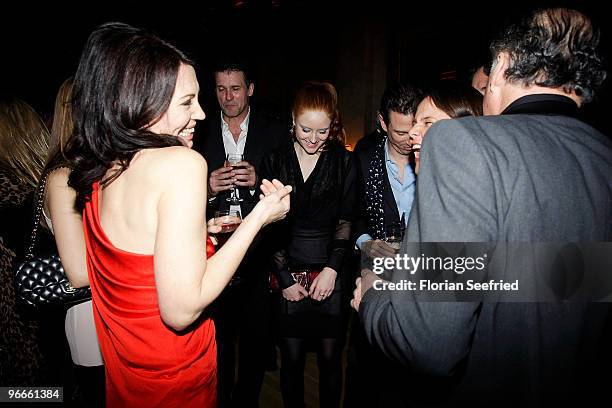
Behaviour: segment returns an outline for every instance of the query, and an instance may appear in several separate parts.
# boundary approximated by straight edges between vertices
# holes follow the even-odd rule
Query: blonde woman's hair
[[[1,99],[0,104],[0,161],[15,172],[16,176],[24,183],[35,187],[43,171],[49,147],[49,132],[43,121],[30,105],[18,99]]]
[[[74,124],[72,116],[72,94],[73,80],[70,78],[63,82],[58,91],[55,102],[53,121],[51,129],[50,142],[50,149],[47,161],[47,167],[52,167],[57,165],[61,162],[68,162],[64,155],[64,150],[68,141],[72,135]]]

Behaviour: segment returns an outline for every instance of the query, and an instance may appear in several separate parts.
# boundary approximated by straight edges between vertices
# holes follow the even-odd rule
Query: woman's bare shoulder
[[[76,193],[75,190],[68,186],[68,181],[71,170],[66,167],[61,167],[55,169],[50,172],[47,178],[45,193],[45,202],[50,202],[47,200],[51,200],[51,197],[58,198],[53,200],[57,205],[58,200],[68,202],[73,201]]]
[[[166,148],[150,149],[141,152],[134,164],[134,168],[149,175],[159,182],[165,180],[176,180],[177,177],[184,178],[187,176],[202,177],[206,178],[207,168],[207,163],[203,156],[197,152],[182,146],[175,146]]]
[[[57,216],[58,212],[73,211],[75,196],[76,198],[76,191],[68,185],[68,180],[71,170],[66,167],[60,167],[50,172],[47,179],[45,195],[45,211],[52,216]]]
[[[66,186],[67,184],[70,173],[70,169],[67,167],[60,167],[55,169],[49,173],[47,181],[47,185],[60,186]]]

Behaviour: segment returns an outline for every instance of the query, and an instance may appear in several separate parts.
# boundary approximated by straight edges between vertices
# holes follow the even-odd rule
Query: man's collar
[[[389,140],[387,137],[384,144],[384,154],[385,162],[389,162],[390,161],[394,163],[394,162],[389,153],[389,148],[390,148],[389,144]]]
[[[391,146],[390,145],[389,138],[387,137],[385,138],[384,149],[384,154],[385,162],[390,162],[396,165],[397,165],[396,161],[393,158],[390,153]]]
[[[246,117],[240,125],[241,131],[249,130],[248,129],[251,109],[249,105]],[[228,123],[225,120],[223,115],[223,111],[220,111],[221,119],[221,123],[223,128],[229,127]]]
[[[579,112],[577,104],[570,98],[565,96],[554,94],[534,94],[521,97],[510,104],[500,115],[517,114],[531,114],[558,115],[574,117],[579,117]]]

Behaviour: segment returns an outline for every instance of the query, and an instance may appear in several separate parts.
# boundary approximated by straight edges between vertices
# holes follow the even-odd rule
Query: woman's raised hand
[[[262,194],[260,194],[260,201],[255,208],[260,207],[264,217],[264,225],[277,221],[285,217],[290,207],[290,198],[289,193],[293,190],[290,185],[285,186],[279,181],[275,179],[271,181],[264,179],[260,187]]]

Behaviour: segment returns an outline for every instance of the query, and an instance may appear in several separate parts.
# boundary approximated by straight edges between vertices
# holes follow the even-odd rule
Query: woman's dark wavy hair
[[[606,77],[602,59],[598,51],[599,39],[599,31],[595,29],[590,19],[578,11],[562,8],[539,10],[520,23],[508,27],[499,38],[493,41],[490,47],[495,64],[497,54],[507,52],[510,57],[510,64],[505,74],[507,80],[525,85],[535,85],[553,88],[561,88],[566,92],[574,91],[577,95],[583,98],[583,103],[590,102]]]
[[[155,134],[147,130],[168,109],[175,87],[180,63],[194,65],[181,51],[147,31],[121,23],[106,23],[95,29],[86,42],[74,80],[72,99],[73,134],[64,153],[72,169],[68,184],[78,192],[74,208],[82,212],[86,201],[90,198],[93,183],[99,181],[104,185],[110,183],[126,170],[135,154],[142,149],[182,145],[175,136]],[[109,177],[104,176],[115,163],[120,168]]]
[[[483,96],[476,90],[472,86],[452,81],[445,81],[425,93],[425,98],[429,97],[435,106],[443,111],[452,118],[459,118],[467,116],[482,116],[483,112]]]
[[[292,111],[293,117],[295,118],[305,111],[309,110],[325,112],[331,120],[329,136],[325,144],[335,144],[345,146],[345,131],[343,126],[339,109],[337,92],[335,88],[331,83],[323,82],[309,81],[302,85],[298,91],[294,100]]]

